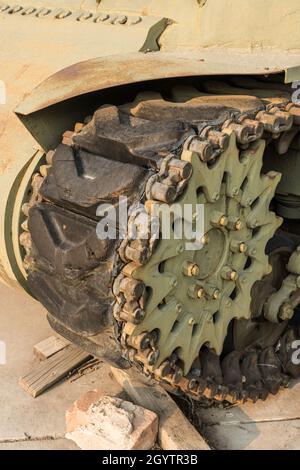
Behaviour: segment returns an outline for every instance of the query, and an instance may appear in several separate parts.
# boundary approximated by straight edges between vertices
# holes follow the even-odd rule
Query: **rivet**
[[[10,14],[17,13],[21,11],[24,8],[18,5],[15,6],[10,8],[8,12]]]
[[[36,16],[40,18],[41,17],[47,16],[51,11],[50,9],[46,8],[42,7],[44,8],[41,8],[37,11]]]
[[[77,21],[84,21],[90,19],[93,15],[92,13],[88,12],[84,12],[82,13],[77,17]]]
[[[73,13],[69,10],[62,10],[58,12],[55,16],[56,19],[62,19],[66,18],[72,14]]]
[[[26,16],[24,15],[29,15],[35,12],[36,10],[37,9],[33,7],[29,7],[25,9],[24,9],[21,14],[21,15]]]
[[[192,326],[195,324],[195,321],[193,317],[191,317],[188,322],[189,325]]]
[[[102,13],[101,14],[97,16],[94,20],[95,23],[103,22],[109,19],[111,17],[108,14]]]
[[[132,25],[134,25],[142,21],[142,18],[137,16],[133,16],[131,17],[132,16],[128,17],[128,19],[127,24]]]

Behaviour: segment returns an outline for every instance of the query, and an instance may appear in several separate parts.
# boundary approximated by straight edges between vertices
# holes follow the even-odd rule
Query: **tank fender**
[[[174,52],[131,53],[120,55],[114,55],[92,59],[75,64],[61,70],[48,78],[35,88],[16,109],[16,113],[26,127],[44,150],[48,150],[59,143],[62,132],[76,121],[81,119],[91,111],[91,106],[95,105],[95,94],[113,89],[127,99],[121,87],[156,80],[180,77],[192,77],[212,75],[227,75],[238,74],[245,75],[260,74],[285,73],[285,82],[300,80],[300,57],[296,63],[294,58],[286,58],[286,65],[278,65],[278,61],[273,63],[267,56],[260,54],[221,54],[211,51],[184,52],[186,53]]]

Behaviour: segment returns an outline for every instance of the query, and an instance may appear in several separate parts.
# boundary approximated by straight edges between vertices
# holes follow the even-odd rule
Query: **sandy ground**
[[[15,292],[0,284],[0,341],[4,341],[6,345],[6,365],[0,365],[0,449],[77,449],[76,445],[72,441],[65,439],[65,411],[80,395],[89,390],[99,387],[106,393],[118,393],[119,388],[108,375],[109,370],[104,364],[96,371],[91,374],[85,375],[72,382],[66,380],[35,399],[28,395],[18,384],[19,378],[27,373],[37,361],[33,354],[33,345],[42,340],[54,334],[46,319],[46,313],[42,306],[25,294]]]
[[[46,320],[45,311],[42,306],[23,293],[17,293],[0,284],[0,340],[6,343],[6,365],[0,365],[0,449],[77,449],[76,444],[64,438],[65,428],[65,411],[80,395],[89,390],[99,388],[106,394],[114,395],[120,393],[120,388],[109,376],[109,367],[103,363],[99,369],[74,381],[66,380],[40,396],[34,399],[22,390],[18,384],[19,378],[27,373],[37,361],[33,354],[33,345],[54,334]],[[278,396],[269,398],[266,402],[260,402],[255,405],[249,404],[227,408],[217,407],[208,409],[194,405],[190,408],[201,432],[213,449],[300,449],[300,382],[293,382],[289,388],[281,391]]]

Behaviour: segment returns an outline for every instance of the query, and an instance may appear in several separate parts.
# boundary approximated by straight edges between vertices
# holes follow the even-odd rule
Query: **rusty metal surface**
[[[296,71],[297,67],[300,63],[300,55],[291,55],[285,54],[281,62],[277,54],[277,62],[272,56],[263,54],[253,54],[249,56],[241,52],[232,53],[217,51],[201,51],[190,53],[170,53],[164,52],[147,54],[133,53],[125,55],[116,55],[88,60],[63,69],[41,83],[16,109],[17,114],[27,115],[62,101],[84,94],[120,85],[164,78],[212,75],[241,74],[260,74]],[[294,75],[300,78],[300,69]]]

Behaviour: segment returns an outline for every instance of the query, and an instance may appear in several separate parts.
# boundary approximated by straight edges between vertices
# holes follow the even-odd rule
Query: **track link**
[[[300,122],[300,108],[290,103],[288,91],[267,90],[256,88],[244,89],[233,84],[207,80],[202,84],[203,92],[190,87],[176,87],[171,90],[169,101],[163,99],[159,93],[140,93],[134,102],[117,108],[113,106],[101,107],[85,124],[77,124],[74,131],[65,133],[62,144],[55,151],[48,154],[48,165],[33,177],[33,194],[24,211],[29,217],[25,232],[21,236],[21,243],[26,251],[24,262],[29,274],[29,285],[48,310],[71,330],[89,336],[97,333],[114,318],[116,335],[121,345],[124,357],[142,371],[177,392],[182,392],[197,400],[203,397],[220,401],[225,400],[234,403],[239,401],[265,399],[269,393],[276,394],[281,386],[286,386],[290,376],[300,375],[300,367],[292,364],[293,344],[299,337],[299,330],[286,321],[268,346],[252,345],[244,349],[222,353],[224,338],[220,338],[216,348],[207,343],[196,345],[190,365],[185,367],[178,347],[174,342],[174,350],[161,360],[159,327],[148,330],[143,327],[149,303],[148,285],[136,273],[153,261],[157,251],[159,236],[130,238],[128,234],[122,242],[104,243],[96,239],[96,207],[103,202],[116,204],[118,195],[129,195],[133,209],[130,222],[148,232],[153,218],[152,207],[154,202],[171,204],[183,198],[188,191],[196,167],[187,155],[197,159],[210,171],[222,163],[234,137],[239,161],[244,162],[257,152],[258,144],[270,145],[275,142],[280,152],[288,151],[287,133],[298,135]],[[243,239],[234,236],[231,249],[240,256],[249,248]],[[267,209],[276,190],[276,173],[267,177],[273,179],[272,189],[264,200]],[[234,199],[239,196],[239,188],[227,184],[228,197]],[[268,262],[252,284],[262,279],[268,272]],[[280,223],[277,219],[266,236],[266,243]],[[220,195],[208,193],[204,196],[216,204]],[[241,220],[237,217],[223,224],[234,224],[236,231]],[[216,211],[216,225],[222,225],[223,213]],[[249,311],[241,313],[240,317],[250,319],[251,315],[249,298]],[[174,304],[173,308],[180,320],[180,306]],[[218,294],[216,289],[208,294],[213,297]],[[74,239],[64,226],[76,235]],[[257,182],[254,178],[250,185],[256,186]],[[121,229],[118,220],[115,229]],[[257,230],[257,223],[250,229]],[[185,269],[193,269],[190,263]],[[196,297],[200,296],[200,285]],[[229,318],[240,318],[235,314]]]

